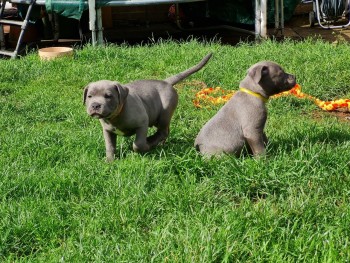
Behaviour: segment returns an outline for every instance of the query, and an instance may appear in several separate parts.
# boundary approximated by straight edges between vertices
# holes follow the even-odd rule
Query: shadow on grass
[[[301,142],[306,141],[311,144],[315,144],[320,143],[333,145],[335,146],[350,141],[350,134],[336,130],[326,130],[318,132],[316,134],[305,136],[305,134],[297,134],[293,137],[285,138],[287,139],[270,140],[268,148],[270,154],[274,155],[278,153],[281,146],[286,152],[290,152],[294,150],[299,147]]]
[[[170,177],[181,185],[188,184],[189,180],[195,184],[199,184],[205,181],[209,183],[218,194],[228,194],[238,202],[235,198],[247,198],[253,202],[258,202],[271,196],[277,197],[287,193],[292,183],[293,187],[299,184],[305,185],[303,179],[307,180],[307,177],[301,176],[297,170],[291,170],[295,166],[286,163],[294,160],[290,153],[301,150],[311,151],[315,144],[323,144],[335,148],[339,145],[350,141],[350,134],[334,129],[326,129],[323,127],[317,131],[312,128],[308,130],[295,131],[275,139],[271,139],[268,148],[268,153],[267,158],[255,159],[246,151],[239,157],[226,155],[221,158],[215,158],[207,159],[202,157],[196,150],[194,146],[194,139],[190,133],[188,136],[170,136],[164,145],[159,145],[149,152],[144,154],[139,154],[142,158],[145,157],[156,161],[149,164],[156,165],[159,159],[162,163],[159,172]],[[131,138],[124,141],[123,147],[125,156],[120,158],[127,158],[127,156],[132,150],[132,145],[133,139]],[[291,175],[295,177],[298,183],[290,182]],[[150,185],[153,186],[158,184],[149,178],[151,181]],[[278,158],[282,151],[285,155],[282,159]],[[305,150],[304,144],[308,145]],[[315,152],[310,152],[311,156]]]
[[[270,156],[274,156],[280,153],[281,147],[285,152],[290,152],[298,148],[303,141],[307,142],[311,144],[315,144],[320,143],[333,145],[335,146],[350,141],[350,134],[330,128],[329,130],[325,130],[306,132],[295,132],[279,139],[269,139],[268,152]],[[170,136],[165,143],[157,146],[147,153],[140,153],[141,156],[150,156],[155,157],[160,155],[160,151],[164,151],[168,156],[180,156],[188,155],[190,151],[196,152],[194,145],[195,138],[191,138],[188,136],[179,138]],[[123,158],[123,155],[129,151],[133,151],[132,148],[133,138],[131,137],[123,142],[124,154],[119,157]],[[250,151],[245,149],[239,158],[234,156],[228,158],[238,159],[243,160],[241,159],[253,158]],[[194,157],[192,152],[187,158]],[[116,146],[120,148],[120,145]]]

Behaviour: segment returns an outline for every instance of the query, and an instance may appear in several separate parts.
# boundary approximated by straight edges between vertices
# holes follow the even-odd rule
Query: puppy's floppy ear
[[[116,82],[115,83],[114,82],[115,86],[115,87],[118,93],[119,99],[119,103],[124,103],[125,100],[129,93],[129,89],[121,85],[120,83]]]
[[[261,65],[259,65],[252,68],[248,71],[248,75],[253,79],[255,83],[259,83],[262,77],[268,74],[269,70],[267,66]]]
[[[86,99],[88,91],[89,85],[88,85],[84,88],[83,99],[83,105],[85,105],[86,101]]]

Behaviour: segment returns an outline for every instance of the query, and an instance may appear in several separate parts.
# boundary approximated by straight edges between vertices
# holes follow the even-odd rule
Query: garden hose
[[[347,7],[346,6],[348,2],[348,0],[322,0],[320,7],[323,15],[326,20],[337,20],[337,18],[341,16]]]

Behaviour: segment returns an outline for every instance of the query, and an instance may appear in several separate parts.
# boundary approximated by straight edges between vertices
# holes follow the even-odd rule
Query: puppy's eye
[[[92,95],[88,95],[88,98],[92,98]]]
[[[106,93],[104,97],[107,99],[113,98],[112,97],[112,95],[107,94]]]

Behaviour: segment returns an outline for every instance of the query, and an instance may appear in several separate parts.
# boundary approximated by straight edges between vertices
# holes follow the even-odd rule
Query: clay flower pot
[[[73,48],[67,47],[49,47],[45,48],[39,49],[39,55],[42,60],[49,60],[54,59],[60,57],[73,56]]]

